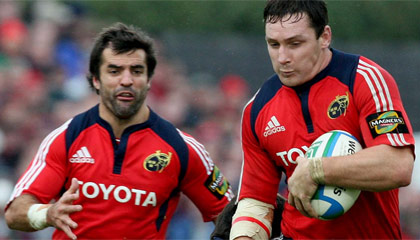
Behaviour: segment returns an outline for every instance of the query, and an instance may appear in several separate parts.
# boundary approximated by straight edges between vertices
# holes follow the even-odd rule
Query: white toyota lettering
[[[287,151],[277,152],[276,155],[280,157],[285,165],[289,167],[289,163],[296,164],[296,159],[298,156],[302,156],[303,157],[308,148],[307,146],[301,146],[301,148],[294,148],[290,149]],[[293,158],[293,155],[296,155],[297,152],[297,156]]]
[[[82,188],[82,191],[85,197],[86,196],[88,198],[96,198],[99,194],[99,188],[97,184],[92,182],[88,182],[84,184]],[[93,190],[93,192],[91,193],[88,192],[88,188],[91,187]]]
[[[135,205],[140,205],[141,195],[146,193],[146,191],[136,189],[132,189],[132,192],[136,194],[135,201]]]
[[[98,184],[93,182],[88,182],[84,183],[83,181],[78,181],[81,186],[82,184],[81,190],[81,194],[87,198],[91,199],[99,197],[102,197],[103,200],[109,200],[111,195],[118,202],[122,203],[126,203],[130,201],[134,197],[134,205],[140,205],[144,207],[148,207],[149,205],[155,207],[157,204],[157,198],[155,192],[148,192],[143,190],[137,189],[131,189],[125,186],[121,186],[111,185],[107,186],[101,183]],[[142,201],[142,196],[145,196],[143,203]]]
[[[101,183],[102,184],[99,184],[100,187],[104,194],[104,200],[108,200],[109,198],[109,194],[115,187],[115,185],[110,185],[107,189],[105,185]]]
[[[131,194],[130,189],[126,188],[128,187],[123,186],[119,186],[115,189],[114,193],[114,197],[118,202],[122,202],[123,203],[128,202],[131,198]],[[122,189],[125,193],[125,198],[121,198],[119,194]]]

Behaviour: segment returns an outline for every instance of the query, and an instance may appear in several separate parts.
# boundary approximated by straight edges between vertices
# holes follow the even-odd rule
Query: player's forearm
[[[348,156],[327,158],[323,159],[323,166],[326,184],[371,191],[383,191],[405,186],[409,184],[411,180],[411,175],[414,164],[414,157],[410,147],[405,147],[397,148],[385,145],[380,145],[364,149],[353,155]]]
[[[36,198],[31,195],[27,194],[23,194],[17,198],[12,202],[8,208],[5,213],[5,219],[9,228],[22,231],[37,231],[31,225],[28,218],[28,211],[30,207],[34,204],[38,204],[39,203]]]
[[[254,239],[266,239],[270,238],[272,229],[271,225],[273,220],[274,212],[274,206],[258,200],[250,198],[244,198],[239,201],[236,211],[232,218],[232,225],[229,240],[238,239],[241,237],[248,237]]]

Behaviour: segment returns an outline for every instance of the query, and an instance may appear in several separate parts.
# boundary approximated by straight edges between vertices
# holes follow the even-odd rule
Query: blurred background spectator
[[[121,21],[141,27],[154,35],[159,50],[158,65],[152,80],[152,87],[147,102],[155,111],[172,122],[179,128],[193,135],[204,144],[212,157],[232,184],[236,193],[241,166],[240,131],[242,108],[256,91],[258,86],[273,73],[266,51],[262,18],[263,1],[121,1],[117,3],[113,1],[22,1],[0,0],[0,206],[3,210],[17,178],[26,168],[46,134],[76,114],[85,110],[97,103],[97,96],[89,89],[85,76],[88,58],[93,36],[103,27],[114,21]],[[400,86],[401,94],[415,131],[420,129],[420,100],[417,79],[420,74],[420,32],[413,22],[420,8],[419,2],[398,1],[382,3],[357,1],[353,2],[329,1],[334,37],[333,46],[346,51],[360,53],[375,60],[391,72]],[[181,203],[168,231],[168,239],[207,239],[213,228],[213,223],[202,224],[197,210],[185,199],[181,197]],[[405,238],[420,239],[420,168],[417,160],[412,185],[400,190],[401,218]],[[5,226],[2,209],[0,216],[0,240],[11,239],[49,239],[52,229],[31,233],[11,231]],[[351,21],[362,21],[355,25],[364,27],[353,29]],[[420,134],[416,134],[418,145],[420,142]]]

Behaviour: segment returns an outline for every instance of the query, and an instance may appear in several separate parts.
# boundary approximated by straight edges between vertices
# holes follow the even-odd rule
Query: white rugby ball
[[[357,189],[350,189],[337,186],[323,185],[319,185],[317,190],[311,200],[311,204],[314,209],[319,215],[321,220],[329,220],[334,219],[342,215],[350,209],[358,198],[361,191]],[[356,138],[347,132],[340,130],[333,130],[322,135],[315,140],[311,145],[305,155],[308,159],[322,157],[340,156],[351,155],[363,148]]]

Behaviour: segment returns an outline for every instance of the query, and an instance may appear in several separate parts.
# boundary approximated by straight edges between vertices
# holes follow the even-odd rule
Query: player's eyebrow
[[[119,69],[123,67],[121,66],[119,66],[115,64],[109,64],[108,63],[107,68],[114,68]]]
[[[296,35],[294,36],[293,36],[284,40],[287,42],[298,41],[306,40],[305,39],[302,35]]]
[[[300,35],[296,35],[292,36],[288,38],[282,40],[282,41],[289,42],[297,40],[304,40],[304,37]],[[278,42],[278,40],[273,38],[271,38],[266,36],[266,38],[265,38],[267,42]]]
[[[111,68],[120,69],[124,67],[114,64],[108,64],[107,68]],[[145,67],[145,65],[141,64],[137,64],[135,65],[131,65],[130,68],[137,68],[144,69]]]
[[[272,38],[267,37],[264,39],[268,42],[277,42],[277,40]]]
[[[146,66],[141,64],[138,64],[130,66],[130,68],[137,68],[144,69],[145,67]]]

